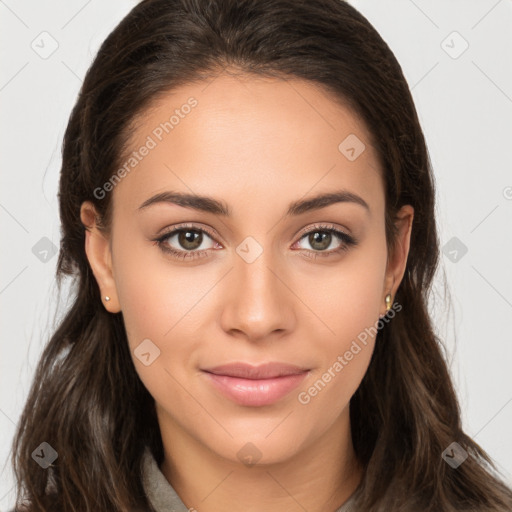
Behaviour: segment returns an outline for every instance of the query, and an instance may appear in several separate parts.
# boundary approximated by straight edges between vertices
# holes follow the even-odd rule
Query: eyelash
[[[152,240],[154,245],[157,245],[163,252],[171,254],[175,258],[182,260],[189,259],[196,259],[205,256],[211,249],[195,251],[176,250],[165,243],[170,237],[178,233],[186,231],[202,232],[214,239],[214,235],[209,230],[191,225],[179,225],[165,233],[156,239]],[[320,251],[306,250],[305,257],[315,260],[319,257],[329,257],[347,251],[358,244],[356,239],[331,225],[318,225],[312,229],[301,234],[299,241],[312,233],[318,232],[334,234],[342,243],[339,248],[328,251]]]

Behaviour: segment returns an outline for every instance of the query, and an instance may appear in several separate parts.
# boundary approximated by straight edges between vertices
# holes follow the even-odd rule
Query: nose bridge
[[[270,247],[265,247],[253,237],[247,237],[237,246],[234,258],[234,263],[228,295],[223,314],[224,329],[243,331],[248,337],[255,338],[263,337],[275,330],[288,329],[293,316],[286,287],[275,274],[279,275],[279,265]],[[284,276],[280,278],[285,280]]]

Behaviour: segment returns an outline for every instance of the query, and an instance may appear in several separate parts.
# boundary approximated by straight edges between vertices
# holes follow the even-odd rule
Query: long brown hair
[[[413,205],[415,213],[406,271],[395,298],[404,310],[379,332],[370,366],[350,405],[352,433],[355,452],[365,469],[358,511],[453,511],[458,510],[511,511],[512,492],[500,482],[489,456],[462,431],[459,407],[439,342],[426,306],[438,264],[439,244],[434,213],[434,184],[429,156],[414,104],[403,73],[391,50],[367,20],[346,2],[339,0],[144,0],[134,7],[105,40],[86,75],[64,137],[59,193],[62,236],[57,271],[59,289],[64,276],[72,277],[73,303],[43,351],[13,444],[13,464],[18,485],[18,501],[27,500],[32,511],[106,511],[151,510],[141,482],[141,459],[147,444],[160,464],[164,454],[152,397],[140,381],[131,359],[121,313],[106,312],[84,250],[85,228],[80,219],[80,205],[90,200],[95,206],[105,231],[110,232],[112,194],[99,198],[93,192],[109,180],[122,163],[136,121],[156,99],[177,86],[212,77],[226,67],[255,75],[308,79],[324,88],[361,115],[372,135],[384,172],[388,250],[394,250],[394,215],[403,204]],[[58,458],[44,471],[32,458],[32,453],[44,441],[58,453]],[[454,441],[469,454],[468,459],[455,470],[440,455]]]

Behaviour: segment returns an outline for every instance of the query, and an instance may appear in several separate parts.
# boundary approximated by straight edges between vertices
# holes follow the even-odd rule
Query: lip
[[[278,401],[298,386],[309,373],[309,369],[283,363],[273,362],[257,366],[241,362],[236,362],[202,370],[208,378],[209,382],[226,397],[241,405],[248,406],[260,406],[269,405]]]

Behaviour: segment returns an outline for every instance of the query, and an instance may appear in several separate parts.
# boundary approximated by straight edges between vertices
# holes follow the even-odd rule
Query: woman
[[[342,1],[146,0],[137,5],[106,39],[86,76],[65,135],[59,197],[63,233],[57,275],[76,277],[75,301],[43,353],[13,446],[20,498],[29,510],[196,510],[200,512],[282,510],[337,511],[510,511],[512,492],[497,478],[485,452],[463,432],[456,396],[427,309],[428,295],[436,269],[439,249],[434,212],[434,185],[427,149],[408,87],[394,55],[366,18]]]

